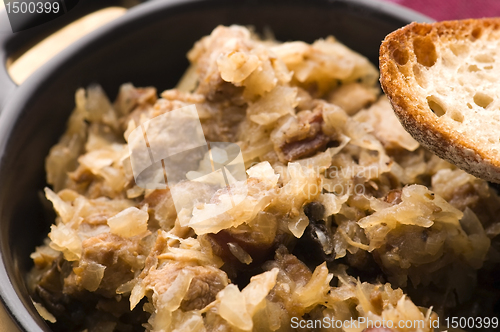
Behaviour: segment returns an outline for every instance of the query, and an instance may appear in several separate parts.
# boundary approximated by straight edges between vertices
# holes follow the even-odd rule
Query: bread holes
[[[490,54],[479,54],[474,57],[474,59],[477,61],[481,63],[492,63],[495,61],[494,57]]]
[[[484,66],[483,69],[485,70],[489,70],[495,68],[491,65],[486,65],[488,66]]]
[[[473,64],[474,65],[469,65],[467,69],[470,72],[475,72],[480,71],[479,67],[477,65]]]
[[[409,58],[408,52],[405,50],[396,49],[393,54],[393,56],[396,62],[400,65],[404,65],[408,62]]]
[[[469,48],[467,45],[463,44],[458,44],[458,43],[456,44],[452,44],[449,46],[454,55],[458,57],[466,55],[469,53]]]
[[[428,97],[427,98],[427,102],[430,109],[436,116],[440,117],[446,113],[446,112],[445,108],[441,105],[435,96],[430,96]]]
[[[477,27],[472,30],[471,35],[472,39],[475,40],[481,37],[483,31],[481,27]]]
[[[460,112],[456,110],[453,110],[450,115],[450,118],[455,121],[461,123],[464,121],[464,115]]]
[[[485,108],[489,106],[493,100],[494,99],[490,96],[482,92],[478,92],[474,95],[473,99],[475,104],[483,108]]]
[[[401,49],[399,43],[393,42],[392,41],[389,47],[393,50],[392,52],[392,56],[395,61],[400,65],[402,66],[406,64],[408,62],[409,58],[409,54],[407,50],[405,48]]]
[[[469,109],[473,109],[473,106],[469,103],[466,104]]]
[[[422,65],[428,67],[432,67],[436,63],[437,59],[437,55],[435,46],[429,35],[425,37],[416,37],[413,41],[414,52],[417,58],[417,62]]]

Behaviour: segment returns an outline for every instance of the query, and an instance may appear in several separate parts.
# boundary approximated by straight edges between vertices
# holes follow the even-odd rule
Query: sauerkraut
[[[177,88],[158,94],[153,87],[137,88],[130,84],[123,84],[113,104],[98,85],[78,90],[67,130],[46,159],[47,182],[46,195],[57,215],[46,240],[31,256],[35,264],[27,279],[35,305],[56,331],[291,331],[294,320],[391,321],[393,327],[383,331],[435,331],[438,317],[457,316],[492,316],[500,295],[493,276],[499,269],[500,200],[497,192],[484,181],[471,176],[426,151],[403,130],[377,85],[378,71],[368,60],[330,37],[311,43],[262,40],[242,26],[219,27],[196,43],[188,55],[191,64]],[[196,202],[190,211],[176,211],[170,189],[145,189],[135,184],[127,141],[131,131],[152,118],[194,103],[207,141],[237,143],[242,150],[248,181],[237,181],[228,188],[218,189],[207,183],[186,181],[175,184],[176,193],[182,192],[184,199]],[[238,204],[227,209],[228,191],[237,192],[244,186],[248,195]],[[364,324],[330,329],[335,331],[360,332],[371,325]],[[399,327],[400,320],[423,321],[422,327]]]

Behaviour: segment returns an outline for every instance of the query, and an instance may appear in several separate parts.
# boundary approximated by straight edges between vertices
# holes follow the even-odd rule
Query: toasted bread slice
[[[500,18],[488,18],[457,21],[448,21],[429,24],[413,23],[388,35],[383,42],[380,49],[380,57],[381,85],[390,100],[395,112],[405,129],[419,142],[435,154],[474,175],[490,181],[500,183]]]

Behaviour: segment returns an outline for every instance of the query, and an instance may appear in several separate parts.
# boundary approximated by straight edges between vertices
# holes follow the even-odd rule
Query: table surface
[[[500,16],[500,0],[386,0],[412,9],[422,13],[436,20],[449,20],[487,17]]]

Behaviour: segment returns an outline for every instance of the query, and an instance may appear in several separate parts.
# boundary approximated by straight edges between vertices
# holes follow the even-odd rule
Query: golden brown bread
[[[500,18],[459,20],[425,24],[413,23],[388,35],[383,42],[380,49],[380,60],[381,84],[403,126],[417,141],[440,157],[447,160],[474,175],[490,181],[500,183],[500,85],[497,81],[500,77]]]

